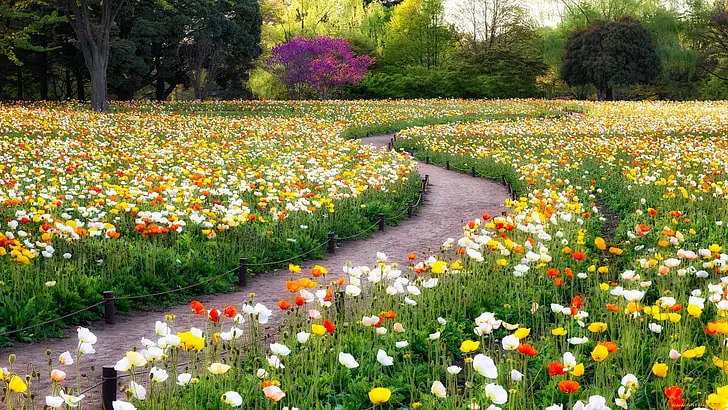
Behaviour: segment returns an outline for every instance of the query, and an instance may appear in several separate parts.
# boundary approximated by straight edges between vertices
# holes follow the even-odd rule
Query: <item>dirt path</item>
[[[327,260],[309,261],[301,265],[304,270],[316,264],[324,266],[336,277],[340,275],[341,269],[348,260],[356,264],[372,265],[377,251],[385,252],[391,260],[407,264],[407,254],[418,253],[418,260],[430,250],[438,251],[441,245],[448,237],[459,238],[464,223],[485,213],[500,215],[505,200],[508,196],[506,189],[500,184],[443,169],[436,166],[419,163],[418,168],[421,175],[429,175],[430,187],[418,215],[394,227],[388,227],[382,232],[377,232],[369,239],[344,243]],[[118,318],[115,325],[107,325],[103,322],[96,322],[87,327],[99,337],[95,348],[97,353],[83,358],[81,371],[88,373],[93,381],[100,380],[101,366],[114,365],[131,347],[139,347],[142,336],[156,341],[154,330],[155,321],[164,319],[164,313],[172,313],[183,319],[190,315],[189,304],[169,308],[161,312],[138,312]],[[274,310],[274,318],[279,311],[276,305],[277,301],[287,296],[285,281],[291,278],[286,269],[258,275],[248,280],[248,287],[238,292],[200,296],[199,300],[209,308],[216,307],[221,309],[229,305],[240,306],[252,291],[256,294],[255,300]],[[48,359],[45,352],[50,349],[53,353],[52,358],[55,363],[59,354],[67,350],[73,351],[77,343],[75,329],[68,329],[69,339],[46,340],[36,344],[20,343],[13,347],[0,349],[0,367],[8,367],[7,355],[14,352],[17,356],[16,369],[24,368],[29,362],[38,365],[41,372],[46,375]],[[383,148],[390,140],[391,134],[362,138],[362,142]],[[88,398],[97,403],[98,390],[87,393],[87,408],[96,408],[88,405]],[[74,369],[66,369],[70,380],[75,380]],[[268,332],[274,331],[274,319],[267,327]],[[43,396],[47,393],[48,389],[42,389]]]

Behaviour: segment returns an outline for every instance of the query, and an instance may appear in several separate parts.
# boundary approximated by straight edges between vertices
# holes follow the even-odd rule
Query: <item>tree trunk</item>
[[[68,100],[72,98],[72,85],[71,70],[66,69],[68,70],[65,70],[65,93],[63,98],[64,100]]]
[[[91,102],[91,106],[94,111],[101,112],[105,112],[107,108],[107,83],[106,68],[105,64],[95,63],[89,69],[91,76],[91,85],[92,91]]]
[[[77,71],[75,75],[76,79],[76,85],[77,99],[81,102],[82,102],[86,100],[85,91],[85,86],[84,81],[83,74],[81,71]]]
[[[17,99],[19,100],[23,100],[24,98],[23,81],[23,74],[21,65],[16,67],[17,79]]]
[[[163,101],[166,99],[165,94],[165,83],[163,79],[161,78],[157,78],[155,86],[155,99],[158,101]]]
[[[49,85],[47,61],[48,61],[47,52],[43,52],[41,57],[41,61],[39,69],[40,69],[40,96],[41,100],[48,100]]]
[[[606,100],[608,101],[612,101],[614,100],[613,93],[613,89],[612,87],[608,87],[606,90]]]

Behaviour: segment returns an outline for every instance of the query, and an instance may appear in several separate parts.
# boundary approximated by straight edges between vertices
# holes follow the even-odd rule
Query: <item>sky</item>
[[[559,4],[558,0],[520,0],[521,4],[526,8],[530,10],[535,20],[542,25],[547,26],[556,26],[559,20]],[[456,11],[463,0],[445,0],[445,11],[449,22],[453,23],[457,20]]]

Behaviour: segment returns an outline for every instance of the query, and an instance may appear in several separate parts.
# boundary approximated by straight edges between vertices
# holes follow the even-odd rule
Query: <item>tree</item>
[[[614,22],[598,21],[585,28],[573,31],[567,39],[561,72],[561,76],[569,85],[578,86],[592,84],[597,88],[599,99],[613,100],[613,88],[619,86],[649,83],[660,74],[661,64],[650,34],[635,17],[625,16]]]
[[[410,65],[420,65],[428,68],[437,68],[443,62],[443,58],[451,43],[452,34],[444,22],[443,0],[405,0],[395,7],[390,21],[386,29],[386,34],[384,42],[384,58],[388,64],[402,67]]]
[[[110,34],[116,17],[124,3],[124,0],[99,0],[98,4],[89,0],[59,0],[64,8],[69,22],[73,28],[87,68],[91,78],[91,105],[93,110],[103,112],[107,110],[107,74],[110,46]]]
[[[507,33],[525,22],[526,11],[519,4],[519,0],[464,0],[461,4],[458,11],[458,30],[468,34],[468,38],[471,42],[484,44],[488,47],[494,47],[499,39],[504,39],[508,37]]]
[[[700,64],[700,68],[720,80],[728,83],[728,8],[723,9],[720,5],[708,13],[705,23],[699,26],[699,30],[696,31],[699,44],[701,57]]]
[[[241,76],[252,67],[252,62],[262,51],[260,45],[262,20],[257,0],[244,0],[232,2],[224,0],[190,0],[189,8],[182,10],[186,15],[191,16],[190,24],[186,31],[186,37],[180,49],[183,69],[188,77],[198,99],[205,99],[209,94],[212,83],[227,83],[238,89],[242,88]]]
[[[374,63],[374,59],[367,56],[356,56],[345,39],[326,37],[319,37],[308,39],[301,37],[297,37],[274,48],[267,64],[269,69],[286,85],[292,98],[300,98],[306,96],[306,92],[315,92],[319,98],[328,98],[345,86],[360,83],[366,74],[368,67]]]
[[[62,21],[55,11],[45,13],[44,4],[32,0],[28,1],[17,1],[12,0],[0,2],[0,56],[4,56],[19,67],[24,64],[16,56],[16,50],[29,50],[41,52],[47,51],[47,49],[31,42],[32,37],[42,32],[52,25]]]

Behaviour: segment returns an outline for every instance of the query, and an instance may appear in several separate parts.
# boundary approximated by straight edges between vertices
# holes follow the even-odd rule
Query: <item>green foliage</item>
[[[452,33],[444,26],[444,9],[442,0],[405,0],[394,8],[391,19],[386,27],[384,57],[387,64],[400,67],[416,65],[428,68],[436,68],[440,66],[452,40]]]
[[[620,86],[650,83],[660,72],[660,60],[649,32],[635,18],[627,16],[613,22],[598,21],[586,28],[573,31],[567,41],[561,73],[562,78],[569,84],[578,86],[592,84],[597,87],[600,99],[613,99],[613,88]]]
[[[262,68],[256,68],[249,73],[248,86],[255,97],[261,99],[285,99],[287,96],[287,91],[285,87],[278,78]]]

